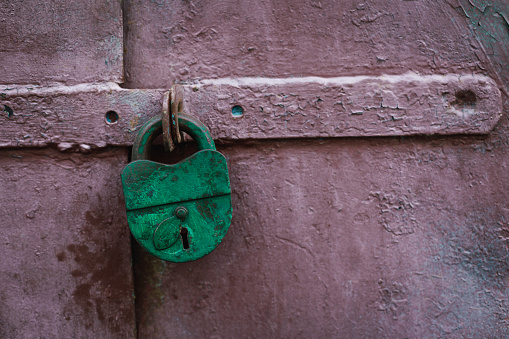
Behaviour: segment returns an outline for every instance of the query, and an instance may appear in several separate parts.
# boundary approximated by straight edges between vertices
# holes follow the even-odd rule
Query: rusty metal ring
[[[178,119],[179,115],[183,113],[184,101],[184,88],[180,85],[176,84],[171,87],[170,91],[170,95],[171,103],[170,101],[171,133],[173,138],[173,142],[176,144],[182,142],[181,134],[179,128]]]
[[[171,105],[170,107],[171,90],[164,93],[163,97],[162,110],[162,121],[163,137],[163,141],[164,147],[167,152],[171,152],[175,148],[175,144],[173,140],[171,117]]]

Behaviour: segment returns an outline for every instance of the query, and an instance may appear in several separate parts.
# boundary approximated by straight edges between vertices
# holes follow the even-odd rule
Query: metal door
[[[508,337],[508,182],[508,31],[509,6],[503,1],[261,1],[126,1],[122,2],[16,0],[2,5],[1,77],[3,114],[0,122],[2,237],[0,337],[131,337],[148,338],[217,337],[347,338]],[[231,228],[222,244],[211,254],[195,262],[172,264],[155,259],[130,242],[118,175],[128,160],[129,146],[141,123],[160,111],[161,92],[177,81],[186,87],[186,108],[208,125],[220,151],[228,157],[234,212]]]

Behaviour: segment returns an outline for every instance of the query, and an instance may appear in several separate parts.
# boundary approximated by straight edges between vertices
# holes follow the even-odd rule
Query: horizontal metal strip
[[[412,72],[403,75],[367,76],[329,78],[310,77],[277,79],[265,78],[217,79],[197,81],[184,86],[186,110],[200,119],[208,126],[214,138],[233,139],[250,139],[316,137],[346,137],[465,134],[486,134],[493,128],[501,116],[501,94],[494,81],[484,75],[419,75]],[[84,149],[114,145],[131,145],[137,130],[144,122],[161,111],[162,90],[123,89],[114,83],[48,87],[8,86],[0,87],[0,108],[3,112],[0,121],[0,147],[27,146],[41,146],[58,143],[62,149],[79,145]]]

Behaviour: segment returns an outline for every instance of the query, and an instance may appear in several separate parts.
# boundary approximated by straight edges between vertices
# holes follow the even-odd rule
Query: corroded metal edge
[[[401,75],[365,76],[326,78],[312,77],[279,79],[261,78],[220,79],[202,80],[184,85],[186,110],[207,124],[214,138],[231,139],[252,139],[314,137],[352,137],[417,135],[486,134],[493,129],[501,116],[502,108],[500,90],[491,78],[481,75],[450,74],[446,75],[420,75],[413,72]],[[58,144],[61,149],[77,147],[84,149],[96,147],[132,145],[136,131],[151,117],[160,114],[163,89],[124,89],[113,83],[45,87],[29,86],[0,86],[0,109],[5,108],[0,119],[0,147],[35,146]],[[104,115],[110,111],[116,111],[119,117],[118,121],[108,121]],[[232,108],[241,106],[242,115],[232,115]]]

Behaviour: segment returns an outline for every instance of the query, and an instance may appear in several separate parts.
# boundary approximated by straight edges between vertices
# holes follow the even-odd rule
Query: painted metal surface
[[[139,338],[226,337],[508,337],[508,172],[509,124],[508,81],[509,5],[506,0],[334,1],[234,1],[124,0],[122,18],[116,1],[24,1],[2,4],[1,84],[15,84],[16,95],[3,95],[0,100],[9,100],[0,120],[1,147],[50,146],[44,149],[2,150],[1,180],[2,243],[1,250],[0,337],[134,337],[133,297],[130,290],[126,219],[117,212],[123,210],[118,173],[127,160],[128,149],[102,149],[108,145],[128,146],[139,126],[161,111],[161,91],[176,81],[198,87],[188,105],[225,143],[218,147],[226,154],[232,182],[232,198],[236,211],[230,231],[216,251],[198,261],[175,265],[154,259],[134,245],[136,320]],[[375,129],[369,129],[361,120],[377,115],[400,118],[391,95],[385,108],[383,94],[368,86],[372,101],[356,92],[345,92],[371,109],[357,116],[346,106],[342,121],[333,115],[303,111],[316,125],[306,129],[292,94],[303,99],[316,97],[298,82],[318,76],[318,96],[334,99],[320,83],[324,78],[404,76],[416,73],[423,77],[450,74],[488,77],[487,86],[499,88],[502,111],[498,124],[490,120],[456,120],[451,129],[471,136],[417,137],[410,134],[448,133],[439,122],[472,116],[450,114],[457,91],[450,91],[436,121],[424,120],[407,130],[396,124],[402,120],[377,121]],[[117,86],[95,82],[121,81],[120,24],[124,23],[126,87],[137,90],[119,95]],[[313,138],[348,136],[322,127],[345,121],[362,129],[355,139]],[[265,81],[259,89],[236,85],[247,77]],[[400,138],[363,138],[364,132],[382,136],[394,130],[401,130]],[[444,99],[432,88],[420,87],[433,104]],[[253,115],[258,99],[276,115]],[[391,90],[397,98],[407,92],[410,82]],[[276,136],[299,137],[297,130],[310,139],[275,141]],[[291,87],[273,87],[273,79],[290,79]],[[266,101],[261,89],[268,88],[274,101]],[[406,110],[414,122],[421,110]],[[496,121],[500,108],[486,111]],[[221,85],[227,92],[213,90]]]
[[[101,81],[112,81],[121,82],[123,78],[123,25],[121,3],[117,1],[100,1],[92,0],[70,1],[26,0],[10,0],[1,2],[0,11],[0,29],[2,33],[0,51],[0,84],[19,84],[48,85],[57,83],[74,84]]]
[[[501,94],[495,82],[489,77],[477,74],[422,75],[407,73],[403,75],[367,76],[324,78],[313,77],[280,79],[256,78],[222,79],[194,81],[184,87],[186,109],[205,123],[211,131],[213,137],[227,140],[316,137],[344,137],[473,134],[485,134],[494,128],[501,116]],[[0,124],[3,132],[0,136],[0,147],[25,146],[42,146],[59,143],[65,148],[120,146],[131,145],[138,129],[151,117],[161,115],[163,90],[126,90],[112,83],[49,87],[5,86],[0,89],[0,105],[8,106],[12,112],[4,111]],[[115,112],[119,118],[113,122],[107,116],[108,112]],[[232,114],[236,107],[242,108],[242,114]]]
[[[488,70],[496,78],[501,89],[508,97],[509,70],[507,66],[507,60],[509,60],[509,33],[507,29],[509,25],[509,3],[504,0],[451,0],[447,2],[460,16],[466,20],[470,36],[474,37],[480,50],[477,54],[482,64],[482,68]]]
[[[232,216],[231,192],[226,159],[222,154],[216,151],[214,143],[205,125],[189,115],[182,114],[178,117],[180,129],[192,136],[198,146],[198,151],[174,165],[168,165],[148,160],[150,147],[154,139],[163,132],[162,116],[153,118],[143,126],[137,136],[133,146],[132,162],[125,167],[121,174],[129,226],[134,237],[149,253],[164,260],[175,262],[185,262],[199,259],[213,251],[221,242],[229,228]]]
[[[55,149],[18,150],[0,150],[0,209],[2,217],[0,221],[1,238],[0,287],[0,338],[135,338],[134,303],[130,240],[125,214],[118,212],[123,204],[118,174],[127,161],[127,149],[106,150],[92,154],[63,153]]]
[[[439,74],[484,74],[495,80],[502,93],[503,117],[486,137],[475,136],[327,139],[234,141],[219,148],[228,158],[235,214],[228,235],[216,251],[199,261],[177,265],[156,260],[135,249],[136,312],[140,337],[164,338],[199,337],[381,338],[430,337],[508,337],[509,295],[507,281],[508,159],[509,137],[507,83],[507,3],[503,1],[325,1],[203,2],[161,1],[154,3],[132,0],[125,6],[129,19],[126,41],[130,52],[126,54],[127,86],[134,88],[167,87],[172,80],[230,86],[224,78],[259,77],[294,80],[309,77],[404,75],[410,70],[423,76]],[[221,96],[213,109],[228,117],[234,104],[245,109],[241,120],[254,136],[270,129],[261,124],[258,130],[249,113],[258,101],[282,115],[279,121],[268,119],[266,124],[281,133],[286,118],[290,130],[309,131],[291,123],[302,116],[284,114],[295,90],[271,89],[266,82],[269,98],[248,87],[230,87],[233,93],[246,96]],[[233,122],[216,118],[207,119],[210,109],[201,109],[199,102],[191,109],[213,130],[224,130],[222,137],[244,134]],[[345,114],[349,123],[360,116]],[[309,119],[315,107],[303,111]],[[312,132],[323,127],[315,117],[316,122]],[[410,87],[407,83],[400,88],[402,95]],[[372,125],[359,123],[363,132]],[[281,101],[269,102],[282,92]]]
[[[121,185],[118,174],[127,162],[128,149],[102,149],[94,153],[86,143],[79,143],[75,149],[87,154],[74,153],[70,144],[60,143],[58,147],[31,149],[0,149],[0,268],[0,338],[136,338],[130,238],[126,217],[122,212]],[[81,126],[59,129],[68,117],[77,118],[95,98],[91,97],[59,110],[58,104],[72,86],[83,87],[82,83],[123,81],[123,23],[120,1],[98,1],[10,0],[0,2],[0,83],[8,88],[60,88],[59,94],[50,97],[36,96],[30,100],[18,99],[8,108],[0,106],[2,123],[14,118],[18,121],[8,127],[2,124],[0,131],[2,137],[9,135],[9,129],[27,142],[33,132],[40,136],[55,127],[59,136],[72,133]],[[36,133],[29,129],[31,119],[41,126]],[[45,107],[40,114],[33,116],[32,105]],[[37,143],[37,139],[24,145],[43,146],[50,143]],[[85,130],[88,122],[86,118],[81,121]],[[3,147],[17,147],[15,141]],[[100,112],[104,120],[106,112]]]
[[[361,75],[404,74],[410,70],[424,74],[471,73],[485,66],[480,45],[475,37],[470,35],[465,24],[465,15],[458,6],[458,0],[434,1],[430,0],[412,1],[379,0],[375,1],[344,0],[340,1],[326,0],[317,1],[267,0],[262,3],[249,1],[198,1],[160,0],[154,1],[130,0],[125,3],[126,23],[126,84],[132,88],[169,88],[173,81],[230,77],[293,77],[312,76],[327,77]],[[504,0],[494,1],[476,1],[480,3],[498,3],[506,6]],[[469,0],[462,0],[463,6],[470,12]],[[504,29],[503,22],[500,31]]]
[[[203,80],[187,90],[188,108],[214,130],[216,137],[227,139],[253,139],[274,138],[400,136],[436,134],[481,134],[489,132],[497,123],[501,114],[501,102],[500,93],[494,81],[487,77],[478,75],[433,75],[423,76],[412,72],[401,75],[386,75],[378,77],[358,76],[353,77],[323,78],[310,77],[285,79],[273,78],[250,78]],[[236,106],[242,106],[244,113],[240,117],[233,115],[232,108]]]
[[[140,338],[225,337],[354,338],[505,337],[509,335],[508,251],[509,217],[507,186],[509,181],[508,122],[504,119],[502,129],[489,138],[438,138],[338,140],[268,141],[232,145],[220,148],[228,159],[235,212],[230,229],[222,244],[208,256],[196,262],[181,264],[164,263],[138,251],[135,257],[137,321]]]

